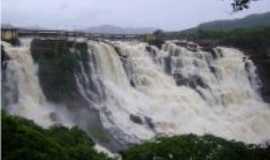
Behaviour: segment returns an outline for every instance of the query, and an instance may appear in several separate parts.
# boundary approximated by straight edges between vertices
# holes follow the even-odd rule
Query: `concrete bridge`
[[[91,33],[79,31],[56,30],[34,29],[13,28],[11,27],[2,27],[1,30],[2,35],[1,38],[3,40],[9,41],[12,39],[16,39],[20,37],[37,37],[56,38],[63,39],[80,37],[85,38],[91,40],[105,40],[103,39],[112,40],[141,40],[143,37],[143,35],[135,34],[113,34],[95,33]]]

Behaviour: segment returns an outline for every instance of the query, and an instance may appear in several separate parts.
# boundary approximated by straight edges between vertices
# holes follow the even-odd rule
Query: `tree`
[[[159,37],[163,37],[165,34],[163,30],[159,29],[153,32],[153,34],[154,36]]]
[[[234,11],[240,11],[244,9],[248,9],[250,5],[251,1],[259,1],[257,0],[233,0],[232,5]]]

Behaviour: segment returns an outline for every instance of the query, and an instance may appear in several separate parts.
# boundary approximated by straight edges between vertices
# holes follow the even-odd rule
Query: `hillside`
[[[270,12],[266,12],[268,13],[258,14],[256,14],[250,15],[246,17],[240,19],[228,20],[221,20],[205,23],[199,25],[198,28],[204,30],[228,30],[240,28],[247,28],[263,26],[269,26],[270,24]]]
[[[181,31],[180,33],[190,33],[197,32],[198,30],[217,31],[228,31],[241,28],[242,29],[254,28],[259,27],[266,27],[270,26],[270,12],[265,12],[267,13],[258,14],[254,14],[247,16],[243,18],[228,20],[219,20],[208,22],[202,23],[195,27]],[[173,33],[178,33],[176,32],[170,32]]]

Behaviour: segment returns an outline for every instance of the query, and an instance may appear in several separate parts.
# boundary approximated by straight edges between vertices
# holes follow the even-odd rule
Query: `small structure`
[[[1,26],[1,40],[5,41],[10,42],[14,41],[18,38],[17,29],[11,26],[7,25],[5,26]]]

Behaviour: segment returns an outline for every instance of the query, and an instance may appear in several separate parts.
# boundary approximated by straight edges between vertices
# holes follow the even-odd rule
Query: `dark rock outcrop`
[[[70,41],[62,40],[47,40],[33,39],[31,46],[31,51],[34,61],[39,64],[39,68],[38,75],[40,82],[42,88],[48,100],[55,103],[64,103],[71,108],[76,108],[87,104],[80,94],[76,85],[74,74],[79,68],[79,61],[86,57],[87,61],[87,47],[86,43],[75,43]],[[75,49],[77,53],[70,51]]]
[[[143,121],[139,116],[131,114],[129,117],[131,121],[137,124],[138,124],[142,125],[143,123]]]
[[[3,109],[6,109],[7,106],[13,103],[17,103],[19,99],[18,91],[16,92],[9,92],[10,90],[17,89],[17,83],[14,83],[14,85],[11,89],[8,83],[11,81],[8,77],[7,72],[6,73],[8,63],[11,59],[8,54],[7,54],[3,45],[1,45],[1,72],[2,70],[1,85],[2,89],[1,90],[2,99],[1,100],[1,104]],[[8,93],[10,94],[5,94]]]
[[[270,103],[270,52],[269,50],[263,51],[250,50],[246,50],[245,53],[249,56],[256,66],[257,68],[257,72],[259,76],[262,83],[261,92],[263,98],[266,102]]]

